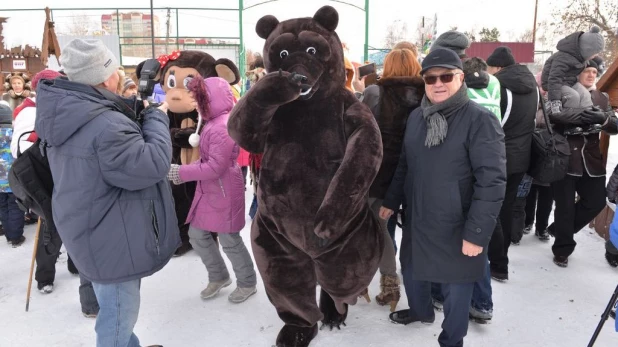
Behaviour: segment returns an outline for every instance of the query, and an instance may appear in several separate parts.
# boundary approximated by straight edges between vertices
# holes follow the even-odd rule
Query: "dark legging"
[[[527,198],[525,212],[526,214],[526,218],[525,222],[526,226],[531,226],[535,221],[536,216],[536,230],[542,231],[548,228],[549,220],[553,205],[553,197],[551,187],[533,184],[529,194]]]

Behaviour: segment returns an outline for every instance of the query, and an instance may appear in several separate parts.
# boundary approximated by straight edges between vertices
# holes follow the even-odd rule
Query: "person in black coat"
[[[380,218],[387,219],[399,207],[404,195],[409,203],[400,254],[403,278],[410,308],[392,313],[389,318],[395,323],[406,324],[419,321],[431,324],[435,319],[431,297],[431,282],[440,283],[444,297],[445,318],[442,326],[443,331],[438,340],[442,347],[462,346],[464,337],[467,333],[469,308],[475,281],[483,278],[487,268],[487,246],[493,232],[504,196],[506,181],[506,158],[503,133],[496,115],[468,99],[460,58],[454,51],[438,47],[423,60],[421,73],[424,79],[426,95],[421,102],[421,107],[413,111],[407,121],[403,147],[398,166],[380,212]]]
[[[602,60],[595,59],[588,62],[589,66],[578,76],[579,83],[590,90],[591,96],[596,110],[577,108],[565,108],[558,114],[549,114],[550,121],[555,124],[554,129],[565,136],[571,148],[571,154],[566,177],[559,181],[552,183],[552,190],[556,205],[554,215],[554,223],[547,229],[556,238],[552,249],[554,256],[554,263],[562,268],[568,266],[568,258],[574,251],[576,245],[574,235],[596,217],[606,205],[605,182],[606,171],[604,159],[600,151],[599,134],[601,130],[611,135],[618,133],[617,118],[609,103],[608,96],[595,89],[596,78],[602,66]],[[579,201],[575,202],[575,194],[579,195]]]
[[[527,67],[516,63],[511,51],[508,47],[499,47],[487,58],[488,72],[492,74],[499,80],[501,87],[501,98],[502,126],[505,136],[507,164],[507,183],[504,201],[500,214],[500,218],[490,246],[489,255],[492,278],[501,281],[508,281],[508,250],[512,240],[513,214],[513,206],[517,197],[518,188],[529,168],[533,133],[535,128],[535,119],[539,98],[536,80],[534,76]]]

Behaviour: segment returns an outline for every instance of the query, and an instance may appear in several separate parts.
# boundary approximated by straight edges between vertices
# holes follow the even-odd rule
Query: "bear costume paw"
[[[309,346],[310,342],[317,336],[318,331],[317,324],[311,327],[301,327],[289,325],[285,325],[280,331],[277,337],[276,342],[276,347],[305,347]]]
[[[324,327],[329,327],[331,331],[335,328],[341,331],[341,326],[346,326],[345,321],[347,317],[348,311],[348,306],[349,305],[345,304],[346,311],[343,315],[337,311],[335,304],[331,296],[322,289],[321,291],[319,307],[324,316],[322,320],[322,325],[320,328],[321,331]]]

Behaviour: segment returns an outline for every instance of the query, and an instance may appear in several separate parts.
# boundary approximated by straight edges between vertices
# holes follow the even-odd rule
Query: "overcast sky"
[[[533,26],[535,0],[434,0],[430,1],[402,0],[370,0],[370,26],[369,45],[375,47],[381,47],[388,25],[398,20],[407,23],[410,38],[414,37],[417,26],[423,16],[433,19],[436,13],[438,20],[438,33],[448,30],[452,26],[456,26],[462,31],[487,27],[497,27],[502,34],[501,39],[507,40],[519,35]],[[243,23],[246,48],[261,52],[263,41],[255,33],[255,25],[260,18],[267,14],[275,15],[279,20],[311,16],[323,5],[331,5],[339,11],[340,19],[337,31],[342,41],[346,42],[350,48],[352,57],[362,57],[364,38],[364,12],[356,8],[328,0],[279,0],[245,10]],[[223,36],[239,36],[237,11],[214,11],[180,10],[179,35],[204,37]],[[5,43],[10,44],[29,44],[40,47],[42,38],[44,15],[42,11],[13,12],[0,10],[0,16],[13,17],[5,27]],[[2,9],[13,9],[26,8],[35,9],[49,6],[54,9],[83,7],[86,2],[82,0],[29,0],[25,2],[2,0]],[[60,30],[74,16],[86,13],[99,27],[102,11],[54,11],[54,18]],[[96,4],[108,7],[126,7],[128,3],[137,8],[149,8],[150,0],[107,0]],[[539,21],[550,18],[552,7],[568,0],[539,0]],[[154,0],[154,7],[195,7],[198,2],[189,0]],[[201,0],[199,7],[238,8],[238,0]],[[161,31],[159,35],[164,36],[165,20],[165,10],[155,12],[161,22]],[[265,0],[245,0],[244,4],[245,8]],[[363,7],[365,0],[341,0]],[[176,34],[175,16],[172,14],[172,37]]]

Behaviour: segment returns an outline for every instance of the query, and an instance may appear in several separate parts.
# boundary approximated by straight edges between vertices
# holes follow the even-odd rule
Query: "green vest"
[[[502,120],[501,109],[500,105],[501,97],[500,84],[497,78],[490,74],[489,79],[489,83],[486,89],[475,89],[469,88],[467,89],[469,98],[473,101],[486,108],[497,116],[500,121]]]

